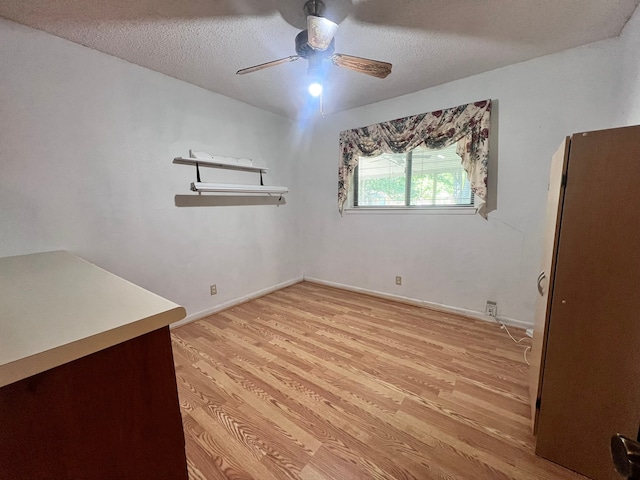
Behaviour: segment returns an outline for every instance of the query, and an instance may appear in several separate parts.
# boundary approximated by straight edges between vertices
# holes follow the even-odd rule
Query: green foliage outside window
[[[455,145],[441,150],[415,150],[413,154],[384,154],[378,157],[362,157],[358,167],[357,206],[427,206],[450,205],[473,205],[473,198],[467,176],[460,164],[460,157],[455,154]],[[406,181],[410,181],[410,191],[406,192]]]

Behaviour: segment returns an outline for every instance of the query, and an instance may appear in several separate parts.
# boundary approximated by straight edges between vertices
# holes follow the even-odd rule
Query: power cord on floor
[[[506,325],[501,321],[496,318],[498,317],[493,317],[500,326],[500,328],[505,330],[514,343],[519,346],[524,347],[524,345],[520,345],[520,341],[521,342],[530,338],[527,336],[523,337],[517,341],[513,336]],[[531,365],[530,364],[527,358],[527,351],[531,350],[531,346],[526,346],[526,347],[523,353],[524,359],[527,365]]]

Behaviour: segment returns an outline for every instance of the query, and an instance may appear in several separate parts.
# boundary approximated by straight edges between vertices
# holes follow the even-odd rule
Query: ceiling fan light
[[[317,82],[314,82],[309,85],[308,90],[310,95],[314,97],[318,97],[322,92],[323,88],[321,83]]]
[[[337,30],[338,26],[337,24],[323,17],[309,15],[307,19],[308,43],[313,49],[322,51],[328,48]]]

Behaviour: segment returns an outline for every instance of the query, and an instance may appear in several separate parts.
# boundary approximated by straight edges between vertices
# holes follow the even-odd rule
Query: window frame
[[[405,205],[380,205],[374,206],[362,205],[358,205],[359,163],[354,170],[351,185],[348,193],[347,206],[344,211],[349,214],[359,213],[376,214],[388,214],[392,213],[401,214],[477,214],[476,197],[472,191],[471,194],[472,203],[459,205],[411,205],[411,181],[412,171],[413,149],[411,151],[404,153],[406,162],[405,175]]]

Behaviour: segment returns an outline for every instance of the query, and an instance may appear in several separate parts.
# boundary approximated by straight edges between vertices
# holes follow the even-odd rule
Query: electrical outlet
[[[485,309],[485,313],[490,316],[496,318],[497,316],[497,303],[493,301],[487,301]]]
[[[212,296],[217,294],[217,287],[215,284],[210,286],[210,295],[212,295]]]
[[[396,275],[395,280],[396,285],[402,285],[402,278],[401,276],[397,276]]]

